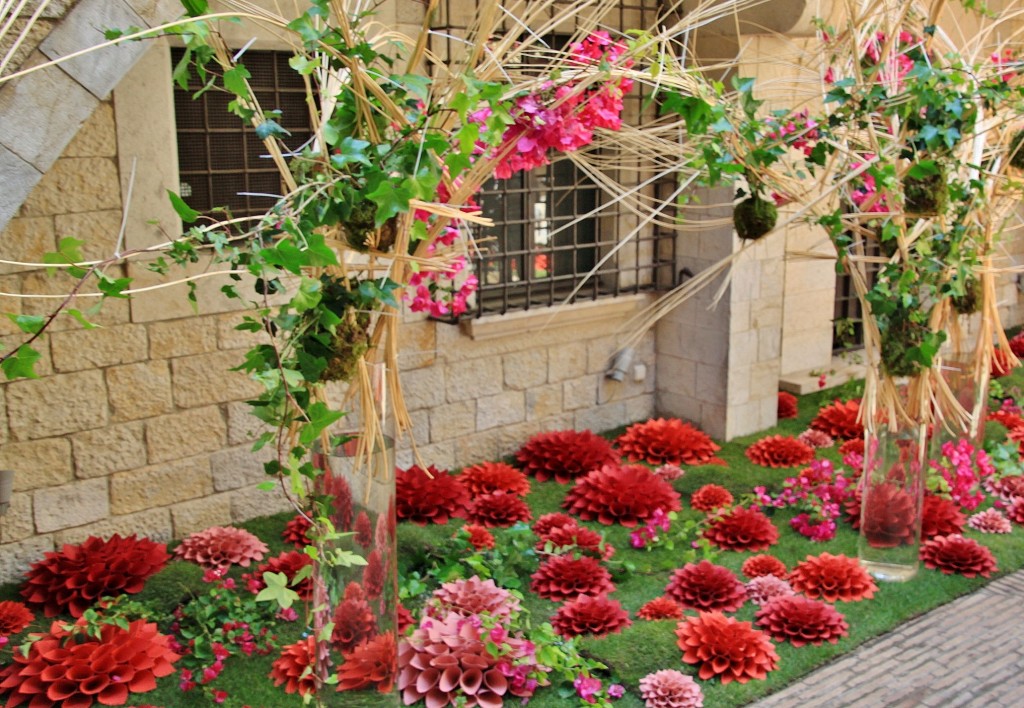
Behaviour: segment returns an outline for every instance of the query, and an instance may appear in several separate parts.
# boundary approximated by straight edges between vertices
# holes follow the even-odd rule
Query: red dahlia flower
[[[789,581],[794,590],[812,598],[821,598],[831,603],[838,601],[852,602],[872,598],[878,588],[874,581],[857,560],[843,555],[833,555],[826,552],[816,556],[809,556],[802,562],[798,564],[790,574]]]
[[[468,492],[459,478],[451,475],[445,470],[438,470],[432,465],[425,470],[415,465],[405,470],[398,470],[396,474],[395,490],[396,494],[396,512],[398,520],[408,520],[425,527],[428,523],[445,524],[453,517],[465,517],[465,508],[469,502]]]
[[[564,500],[563,507],[585,520],[596,521],[606,525],[618,523],[629,529],[647,521],[658,508],[666,513],[681,510],[680,495],[669,484],[646,467],[638,465],[606,465],[591,472],[577,481]]]
[[[516,453],[516,457],[526,473],[543,482],[553,478],[559,483],[566,484],[572,480],[604,465],[618,463],[618,457],[607,440],[587,430],[582,431],[564,430],[566,431],[545,432],[536,434]]]
[[[783,391],[778,391],[777,416],[778,420],[794,418],[798,416],[798,406],[797,399],[793,394]]]
[[[0,637],[5,637],[20,633],[31,624],[34,618],[33,614],[23,603],[15,601],[0,601]]]
[[[579,595],[576,599],[565,603],[550,620],[556,633],[567,638],[583,635],[598,637],[620,632],[624,628],[632,625],[628,615],[617,600],[611,600],[604,596]]]
[[[354,529],[355,534],[354,539],[364,550],[373,545],[373,531],[370,519],[365,511],[360,511],[355,520]]]
[[[344,661],[338,668],[338,691],[359,690],[374,687],[380,693],[388,693],[392,690],[398,673],[397,660],[397,645],[394,633],[389,631],[371,638],[352,649],[342,653]]]
[[[1024,476],[1019,475],[1005,476],[998,480],[991,482],[987,485],[991,493],[997,496],[1004,501],[1012,503],[1015,499],[1024,497]]]
[[[329,518],[338,531],[346,532],[351,530],[353,519],[353,506],[351,486],[342,474],[337,474],[331,471],[329,464],[323,456],[319,456],[320,464],[314,459],[314,464],[324,472],[317,479],[316,485],[318,493],[328,498],[332,512]]]
[[[708,512],[724,507],[728,507],[732,505],[734,500],[733,495],[724,487],[713,484],[706,484],[695,491],[692,496],[690,502],[692,508],[699,511]]]
[[[639,686],[641,697],[645,702],[645,708],[703,708],[703,693],[698,683],[690,676],[674,669],[665,669],[647,675],[640,679]]]
[[[851,440],[864,437],[864,427],[858,420],[860,413],[860,399],[854,399],[843,403],[837,399],[832,403],[822,407],[810,424],[812,428],[822,431],[837,439]]]
[[[714,545],[724,550],[745,551],[762,551],[778,542],[779,534],[778,529],[760,510],[737,507],[726,514],[713,519],[703,535]]]
[[[1015,367],[1010,360],[1010,354],[1005,350],[998,348],[994,348],[992,352],[991,365],[991,377],[996,378],[1008,375]]]
[[[659,418],[632,425],[616,441],[616,445],[622,454],[632,462],[645,461],[653,465],[671,464],[676,465],[699,465],[720,462],[714,455],[721,448],[703,432],[691,425],[675,418],[663,419]]]
[[[664,593],[685,607],[703,611],[712,610],[731,612],[738,610],[746,603],[747,598],[744,586],[728,568],[704,560],[697,564],[688,563],[682,568],[674,571]]]
[[[314,695],[316,691],[315,666],[316,648],[314,635],[309,635],[295,643],[284,647],[280,656],[273,662],[270,676],[273,680],[276,687],[284,684],[284,691],[288,694],[297,693],[302,696]]]
[[[659,596],[643,605],[637,612],[637,618],[651,621],[667,619],[682,619],[684,612],[684,608],[676,601],[666,596]]]
[[[543,598],[558,602],[564,602],[580,595],[598,595],[614,592],[615,588],[611,581],[611,574],[595,559],[588,556],[574,557],[570,555],[550,556],[531,577],[531,591]]]
[[[292,585],[293,580],[303,568],[312,564],[311,558],[304,553],[297,551],[287,551],[269,559],[258,567],[253,573],[248,573],[242,576],[247,582],[251,591],[257,593],[266,587],[263,577],[264,572],[284,573],[288,580],[288,586],[296,592],[302,600],[310,600],[312,593],[312,579],[307,576],[296,585]]]
[[[1018,414],[1000,409],[992,412],[987,415],[987,420],[996,422],[1004,426],[1008,431],[1021,428],[1024,428],[1024,419]]]
[[[248,531],[233,527],[221,527],[215,526],[192,534],[184,539],[175,550],[175,557],[192,562],[204,568],[222,569],[232,565],[247,567],[254,561],[261,561],[269,548],[257,537]]]
[[[1008,343],[1011,351],[1018,357],[1024,357],[1024,332],[1020,332],[1008,340]]]
[[[492,533],[483,526],[470,523],[462,527],[469,535],[469,542],[477,551],[482,550],[493,549],[495,546],[495,539]]]
[[[506,589],[497,586],[493,579],[482,580],[475,575],[468,579],[462,579],[442,584],[433,594],[425,609],[427,615],[433,617],[445,617],[452,613],[465,617],[486,615],[505,623],[520,612],[520,601]]]
[[[562,553],[569,551],[574,551],[607,561],[615,555],[615,548],[610,544],[605,543],[600,533],[586,527],[578,526],[574,524],[570,526],[555,527],[539,539],[535,547],[539,551],[545,551],[550,546],[551,552]]]
[[[138,593],[142,590],[146,580],[165,566],[169,557],[164,543],[156,543],[144,538],[140,539],[133,535],[123,538],[116,534],[107,541],[91,536],[79,545],[64,545],[60,552],[46,552],[44,559],[33,564],[26,574],[26,581],[20,592],[28,604],[42,609],[48,618],[65,611],[76,618],[103,596]]]
[[[397,604],[397,622],[398,632],[404,635],[407,629],[416,625],[416,621],[411,612],[399,601]]]
[[[1012,527],[1010,520],[1001,512],[997,509],[991,508],[982,512],[976,513],[969,518],[967,523],[969,527],[974,529],[982,533],[987,533],[1004,534],[1011,533]]]
[[[362,587],[369,599],[376,599],[381,595],[384,589],[385,575],[384,559],[379,548],[375,548],[368,554],[366,559],[367,563],[363,570],[362,581]]]
[[[920,557],[928,568],[937,569],[946,574],[960,574],[969,578],[978,576],[987,577],[998,570],[996,561],[990,550],[973,539],[964,537],[958,534],[953,534],[948,536],[937,536],[921,545]]]
[[[349,651],[362,642],[376,635],[378,631],[377,620],[370,607],[360,586],[353,582],[346,587],[343,601],[336,606],[333,618],[335,624],[331,637],[332,643],[339,652]]]
[[[515,495],[498,491],[490,494],[484,494],[477,497],[470,503],[467,513],[467,518],[470,522],[482,525],[489,528],[500,527],[508,527],[520,522],[532,520],[532,514],[526,502],[521,498]]]
[[[741,572],[749,578],[772,575],[784,580],[788,575],[788,571],[784,563],[776,557],[769,554],[758,555],[752,556],[745,560],[741,568]]]
[[[750,622],[742,622],[724,615],[720,612],[702,612],[698,617],[688,617],[678,624],[676,631],[677,644],[683,652],[682,660],[686,663],[699,665],[699,678],[703,680],[719,677],[723,685],[734,681],[745,683],[752,679],[763,680],[769,671],[776,669],[779,658],[770,639],[763,633],[753,628]]]
[[[174,673],[173,663],[181,657],[169,648],[170,637],[160,634],[156,624],[137,619],[124,628],[111,624],[101,624],[99,638],[86,634],[80,622],[73,635],[58,621],[51,625],[50,632],[31,644],[27,656],[19,651],[12,652],[11,663],[0,670],[0,692],[7,695],[7,707],[27,703],[31,706],[47,707],[61,705],[66,707],[87,708],[97,702],[103,705],[124,705],[131,693],[143,693],[156,689],[156,679]]]
[[[462,470],[459,477],[471,497],[498,491],[523,496],[530,493],[530,483],[526,476],[519,470],[507,464],[500,462],[485,462],[480,464],[467,467]]]
[[[861,512],[860,531],[872,547],[881,548],[891,548],[915,542],[917,506],[914,497],[895,484],[883,483],[871,487],[868,501],[861,500]]]
[[[927,539],[941,535],[960,534],[966,522],[966,517],[960,510],[959,506],[949,499],[930,494],[925,494],[922,511],[922,538]]]
[[[544,514],[536,521],[532,527],[533,532],[540,538],[544,538],[552,529],[562,527],[569,526],[573,527],[577,526],[577,522],[575,518],[566,514],[560,513],[554,513]]]
[[[774,468],[799,466],[811,462],[814,458],[814,448],[792,437],[776,435],[763,438],[747,448],[744,454],[754,463],[763,466]]]
[[[840,637],[848,636],[849,626],[842,614],[835,610],[832,606],[820,601],[795,595],[776,597],[763,606],[756,613],[756,624],[778,641],[789,641],[794,647],[801,647],[807,644],[818,646],[825,642],[837,643]]]
[[[297,546],[305,546],[310,545],[310,540],[307,535],[312,525],[308,518],[302,514],[296,514],[292,519],[288,521],[282,533],[282,537],[285,542]]]
[[[840,446],[838,450],[840,456],[844,458],[851,454],[856,454],[863,457],[865,450],[865,442],[863,437],[859,437],[857,438],[849,439]]]

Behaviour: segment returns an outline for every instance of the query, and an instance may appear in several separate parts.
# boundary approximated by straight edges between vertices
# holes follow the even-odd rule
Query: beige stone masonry
[[[121,209],[108,209],[67,214],[57,214],[54,219],[57,241],[64,237],[73,237],[84,242],[80,249],[84,258],[91,260],[102,260],[111,258],[116,250],[122,216]]]
[[[0,239],[4,259],[32,263],[42,262],[43,254],[56,250],[57,242],[55,238],[53,217],[49,216],[13,218],[2,232]],[[0,273],[25,272],[30,267],[0,265]],[[11,311],[5,307],[5,312]]]
[[[90,524],[67,529],[54,534],[56,545],[61,546],[65,544],[80,544],[90,536],[108,538],[114,534],[125,537],[133,534],[160,542],[169,541],[172,537],[172,529],[169,509],[153,509],[142,512],[112,517]]]
[[[499,428],[521,422],[525,420],[525,394],[521,391],[506,391],[490,396],[480,396],[477,401],[477,413],[476,428],[478,432],[495,428]]]
[[[51,350],[55,369],[58,373],[99,368],[142,361],[148,357],[148,343],[145,328],[131,325],[110,328],[100,327],[88,330],[71,330],[51,335]]]
[[[548,379],[548,353],[544,349],[510,353],[502,358],[505,387],[518,390],[527,389],[545,384]]]
[[[149,355],[151,359],[165,359],[213,352],[218,350],[217,319],[206,316],[151,323],[148,327],[150,348]]]
[[[188,410],[148,419],[145,424],[146,434],[147,457],[150,464],[160,463],[208,452],[214,452],[223,447],[226,441],[227,427],[221,409],[217,406],[208,406],[201,408]]]
[[[36,536],[12,543],[0,543],[0,577],[7,582],[16,582],[29,569],[31,565],[43,559],[45,553],[55,550],[52,536],[45,535],[43,536]]]
[[[174,402],[180,407],[196,407],[214,403],[221,403],[257,395],[261,387],[243,373],[229,371],[244,361],[244,352],[240,350],[231,350],[174,359],[171,363]]]
[[[89,212],[121,208],[117,164],[110,158],[90,157],[86,158],[65,158],[58,160],[43,178],[24,205],[24,214],[30,216],[63,213]]]
[[[231,493],[231,517],[233,522],[239,522],[259,516],[294,510],[280,489],[265,491],[252,486]]]
[[[269,445],[254,453],[249,444],[221,450],[210,456],[210,464],[214,489],[218,492],[239,489],[273,479],[264,472],[264,463],[272,459],[276,453],[273,445]]]
[[[171,376],[168,362],[164,360],[155,360],[110,368],[105,372],[113,421],[137,420],[166,413],[173,409],[173,401],[171,389]]]
[[[176,538],[182,538],[188,535],[213,526],[219,526],[230,525],[232,521],[231,504],[231,494],[216,494],[202,499],[170,506],[170,511],[173,535]]]
[[[204,497],[213,491],[208,457],[202,456],[189,457],[132,471],[116,473],[110,476],[110,507],[113,514],[123,514],[170,505],[178,502]]]
[[[452,402],[498,394],[503,390],[503,383],[502,364],[500,358],[487,358],[475,361],[470,365],[460,367],[454,376],[447,377],[446,381],[447,401]]]
[[[51,438],[21,443],[10,443],[0,447],[0,468],[14,470],[14,491],[23,491],[56,486],[70,482],[73,478],[71,444],[66,438]]]
[[[107,407],[102,403],[107,398],[102,371],[92,370],[55,377],[14,381],[7,384],[7,404],[12,437],[17,440],[37,439],[62,435],[106,426],[109,418]]]
[[[63,152],[64,157],[116,157],[117,151],[113,106],[107,101],[99,104],[94,112],[85,122]]]
[[[429,426],[430,438],[432,442],[456,439],[465,435],[471,434],[476,431],[477,408],[478,402],[470,400],[436,406],[430,409]]]
[[[76,476],[83,479],[106,476],[113,472],[127,470],[145,466],[147,457],[143,422],[131,422],[110,425],[106,428],[82,432],[71,436]]]
[[[98,478],[89,480],[78,481],[58,487],[52,487],[35,490],[33,498],[33,502],[36,530],[43,533],[71,528],[106,519],[110,515],[111,509],[107,478]]]
[[[32,495],[28,493],[19,493],[15,492],[12,496],[10,506],[6,514],[0,518],[0,544],[16,541],[21,541],[34,535],[36,530],[34,524]]]

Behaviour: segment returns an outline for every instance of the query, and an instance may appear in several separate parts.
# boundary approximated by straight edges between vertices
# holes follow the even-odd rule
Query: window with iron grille
[[[218,89],[207,90],[197,98],[192,98],[203,86],[193,72],[186,91],[175,85],[174,95],[180,186],[180,195],[190,207],[204,214],[221,206],[234,216],[260,215],[274,205],[282,190],[280,174],[273,161],[266,156],[266,148],[250,125],[228,110],[228,103],[235,97]],[[250,74],[249,83],[263,110],[281,110],[279,124],[291,134],[284,142],[291,149],[297,149],[309,140],[311,132],[309,111],[306,104],[306,90],[302,77],[288,66],[289,52],[249,50],[245,53],[242,62]],[[185,51],[181,49],[172,49],[172,65],[177,65]]]
[[[862,306],[857,295],[851,275],[843,270],[837,273],[834,304],[833,332],[832,347],[834,354],[864,348],[864,319]],[[873,240],[868,240],[855,251],[858,255],[877,256],[881,253],[878,243]],[[880,267],[878,263],[868,262],[865,266],[868,287],[872,287]]]

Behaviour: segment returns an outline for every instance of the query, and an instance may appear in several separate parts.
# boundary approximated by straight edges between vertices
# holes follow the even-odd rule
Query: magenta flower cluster
[[[929,491],[947,497],[960,506],[968,510],[973,510],[983,501],[984,495],[981,490],[981,483],[995,473],[995,468],[984,450],[975,448],[968,439],[961,439],[957,442],[947,441],[941,447],[941,457],[937,460],[931,460],[927,483]]]
[[[630,535],[630,541],[633,548],[647,548],[656,544],[660,541],[659,531],[668,532],[671,526],[671,520],[669,515],[664,512],[661,508],[656,508],[646,523],[646,525],[635,530]]]
[[[791,527],[797,532],[815,542],[824,542],[834,538],[837,528],[836,519],[840,516],[842,502],[846,500],[852,492],[850,481],[842,474],[837,472],[829,460],[814,460],[810,467],[803,470],[797,476],[786,478],[782,491],[773,497],[763,485],[754,488],[754,493],[759,505],[776,508],[795,507],[801,510],[790,522]]]

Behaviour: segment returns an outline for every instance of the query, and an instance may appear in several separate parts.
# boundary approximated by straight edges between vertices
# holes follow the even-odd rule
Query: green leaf
[[[192,223],[196,221],[200,214],[185,203],[182,198],[171,190],[167,190],[168,196],[174,209],[183,222],[188,223]]]
[[[22,331],[31,334],[36,334],[41,331],[46,321],[46,317],[34,315],[17,315],[9,313],[6,316],[13,321]]]
[[[40,353],[26,344],[22,344],[19,348],[0,363],[0,369],[2,369],[6,377],[10,380],[18,378],[39,378],[35,372],[34,367],[36,363],[41,357]]]
[[[255,127],[255,133],[260,140],[265,140],[271,137],[278,137],[289,136],[292,134],[273,120],[267,119]]]
[[[288,576],[284,573],[275,573],[267,571],[262,574],[266,587],[259,592],[255,598],[256,602],[276,602],[284,609],[288,609],[299,599],[299,595],[293,590],[288,587]]]
[[[79,309],[69,308],[66,312],[78,322],[86,330],[97,328],[98,326],[87,319]]]
[[[248,98],[249,94],[249,90],[245,80],[252,77],[244,65],[239,64],[234,67],[226,71],[223,76],[223,82],[226,89],[237,96],[244,98]]]
[[[935,162],[931,160],[924,160],[915,164],[908,170],[907,175],[912,178],[916,179],[920,179],[939,174],[939,169]]]
[[[345,413],[340,411],[332,411],[324,402],[316,402],[309,407],[307,414],[309,421],[301,429],[299,436],[299,442],[304,445],[312,444],[328,426],[344,417]]]
[[[299,287],[291,302],[292,307],[299,313],[305,312],[315,307],[322,300],[322,292],[320,280],[302,276]]]
[[[289,60],[289,66],[294,70],[301,75],[311,75],[320,64],[319,61],[300,55],[294,55]]]
[[[396,185],[385,179],[380,182],[374,190],[365,195],[378,206],[375,217],[375,225],[379,226],[400,213],[408,211],[409,207],[409,201],[414,197],[414,191],[408,188],[404,182],[400,185]]]
[[[209,12],[209,8],[207,0],[182,0],[182,3],[189,17],[194,17],[206,14]]]
[[[114,279],[104,274],[100,274],[97,287],[106,297],[125,298],[129,297],[122,292],[131,284],[131,278],[120,278]]]
[[[356,163],[370,166],[371,164],[366,154],[367,148],[371,145],[368,141],[347,137],[338,142],[336,136],[334,140],[328,139],[328,143],[336,146],[337,154],[332,154],[330,159],[333,166],[340,169],[350,164]]]

